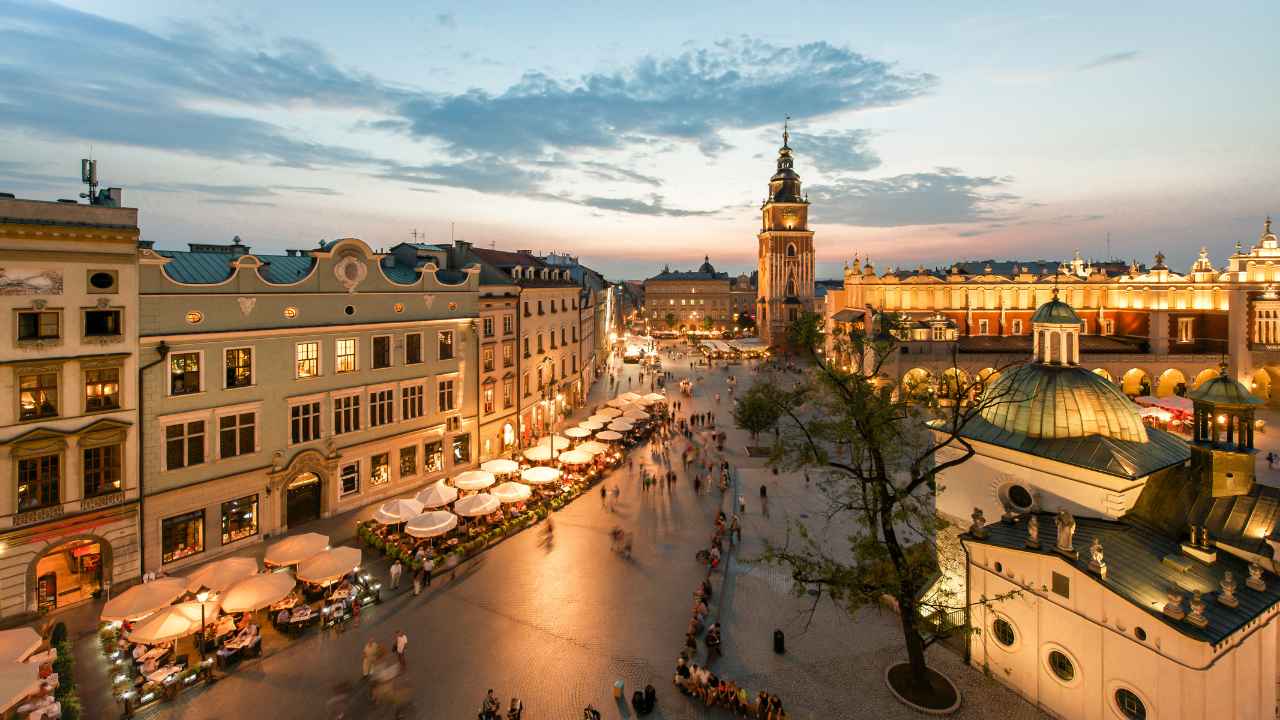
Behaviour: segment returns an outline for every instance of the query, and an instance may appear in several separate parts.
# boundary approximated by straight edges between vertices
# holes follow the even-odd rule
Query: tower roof
[[[1261,400],[1250,393],[1242,384],[1230,377],[1225,361],[1220,367],[1219,375],[1202,383],[1196,388],[1188,393],[1188,397],[1195,403],[1205,403],[1215,406],[1226,406],[1243,407],[1263,404]]]
[[[797,203],[806,203],[801,191],[801,181],[799,175],[793,170],[793,162],[792,151],[789,145],[789,127],[784,122],[783,142],[778,155],[776,173],[770,178],[770,188],[768,202]]]
[[[1053,299],[1039,307],[1030,321],[1034,324],[1038,323],[1055,324],[1068,324],[1079,325],[1082,321],[1070,305],[1058,299],[1056,288]]]

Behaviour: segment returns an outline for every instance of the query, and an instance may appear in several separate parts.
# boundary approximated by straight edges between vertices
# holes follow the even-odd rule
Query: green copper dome
[[[1136,407],[1116,386],[1089,370],[1073,365],[1051,365],[1033,362],[1003,373],[987,391],[985,398],[988,405],[981,410],[981,418],[1005,432],[1021,434],[1032,438],[1077,438],[1096,435],[1121,440],[1145,443],[1149,439]],[[1056,303],[1063,306],[1072,318],[1077,317],[1065,303]],[[1047,303],[1037,314],[1037,321],[1044,310],[1055,303]]]
[[[1070,305],[1060,300],[1055,296],[1052,300],[1040,306],[1031,319],[1031,323],[1070,324],[1079,325],[1082,321]]]
[[[1203,383],[1186,395],[1195,403],[1207,403],[1217,406],[1249,406],[1262,404],[1262,400],[1254,396],[1240,383],[1229,376],[1224,366],[1219,375]]]

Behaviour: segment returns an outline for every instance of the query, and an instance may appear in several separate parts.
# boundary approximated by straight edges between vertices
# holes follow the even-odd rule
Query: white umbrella
[[[619,408],[625,418],[627,413],[638,411],[643,411],[643,409],[639,404],[633,403],[629,403],[629,404],[622,406]]]
[[[622,414],[622,411],[613,407],[601,408],[597,415],[607,419],[612,419]]]
[[[518,472],[520,468],[518,463],[512,460],[504,458],[498,458],[484,462],[481,466],[481,470],[487,471],[496,475],[509,474]]]
[[[611,418],[607,418],[603,421],[590,419],[579,423],[578,427],[584,429],[591,431],[602,430]]]
[[[488,493],[478,493],[474,495],[459,499],[454,505],[454,511],[457,515],[465,517],[476,517],[490,514],[497,510],[500,506],[498,499]]]
[[[556,435],[551,435],[540,438],[536,445],[540,446],[549,447],[557,451],[569,448],[570,441],[566,435]]]
[[[632,400],[625,399],[620,396],[611,400],[607,404],[613,408],[616,408],[631,404]]]
[[[451,480],[451,484],[461,490],[480,490],[489,487],[495,483],[495,479],[493,474],[489,472],[481,470],[470,470],[460,473]]]
[[[559,469],[548,467],[533,467],[524,470],[521,475],[521,481],[531,485],[537,485],[553,483],[560,479],[562,473]]]
[[[437,508],[447,506],[458,498],[458,490],[441,480],[420,491],[415,497],[425,508]]]
[[[648,420],[650,416],[647,412],[636,410],[625,412],[623,417],[627,419],[639,421]]]
[[[162,578],[149,582],[135,585],[106,603],[101,615],[103,621],[114,621],[137,620],[169,605],[177,598],[187,592],[185,578]]]
[[[39,667],[35,663],[0,663],[0,712],[7,712],[40,690],[42,680],[38,677]]]
[[[206,625],[217,621],[219,602],[188,602],[170,606],[152,615],[136,625],[128,635],[130,641],[148,645],[155,645],[191,635],[200,630],[202,617],[201,611],[203,606],[204,613],[203,618]]]
[[[405,522],[421,513],[424,506],[422,502],[415,498],[398,498],[386,502],[374,513],[374,519],[384,525],[392,525]]]
[[[600,442],[592,440],[581,444],[576,449],[577,451],[590,453],[594,455],[606,452],[609,450],[608,446]]]
[[[666,397],[662,394],[654,392],[655,393],[650,393],[644,396],[644,400],[645,399],[652,402],[662,402],[666,401]]]
[[[584,452],[575,451],[566,452],[561,454],[558,459],[560,463],[575,465],[591,462],[592,458],[592,454]]]
[[[242,580],[221,596],[221,607],[227,613],[250,612],[269,606],[287,597],[292,591],[296,583],[294,577],[286,572],[275,572],[256,575]]]
[[[11,662],[23,662],[42,645],[43,639],[37,631],[29,627],[20,627],[12,629],[0,631],[0,664]]]
[[[315,533],[304,533],[299,535],[288,537],[268,547],[264,557],[264,563],[273,566],[282,566],[295,565],[323,551],[328,547],[329,541],[328,536]]]
[[[621,440],[623,437],[621,433],[611,430],[606,430],[596,433],[596,439],[609,442]]]
[[[490,494],[500,502],[506,504],[520,502],[528,499],[532,493],[530,487],[524,484],[513,482],[505,482],[492,489]]]
[[[640,399],[642,396],[634,392],[629,391],[619,395],[618,398],[624,400],[628,402],[634,402]]]
[[[527,449],[522,453],[529,460],[533,462],[546,462],[553,459],[554,455],[550,447],[544,446],[539,446]]]
[[[646,407],[653,405],[656,401],[647,396],[644,396],[637,400],[635,404]]]
[[[361,550],[353,547],[335,547],[318,554],[299,564],[297,575],[299,580],[322,585],[327,585],[337,581],[360,565],[361,559]]]
[[[452,512],[436,510],[422,514],[409,521],[405,528],[405,532],[413,537],[428,538],[444,535],[457,526],[458,518]]]
[[[626,432],[632,430],[635,426],[629,421],[620,419],[614,421],[608,426],[608,430],[619,432]]]
[[[606,424],[620,413],[607,414],[601,413],[594,414],[588,417],[586,422],[597,422]]]
[[[187,576],[187,591],[196,592],[202,587],[218,592],[224,591],[244,578],[258,573],[259,569],[258,561],[254,558],[242,557],[229,557],[206,564]]]
[[[591,430],[580,427],[572,427],[565,430],[565,435],[571,438],[580,439],[590,437],[593,431]]]

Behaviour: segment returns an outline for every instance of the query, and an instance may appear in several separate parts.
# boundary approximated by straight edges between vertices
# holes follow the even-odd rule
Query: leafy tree
[[[714,319],[710,316],[704,316],[702,322],[702,328],[707,331],[713,330],[714,326]]]
[[[758,383],[753,385],[734,403],[733,416],[736,426],[751,433],[753,444],[757,440],[759,433],[775,429],[782,413],[781,404],[786,399],[774,392],[774,385]]]
[[[740,329],[744,331],[748,331],[755,328],[755,321],[753,317],[746,313],[740,313],[737,317],[737,324]]]
[[[664,319],[669,329],[673,330],[677,327],[678,320],[677,316],[673,312],[669,312],[665,315]]]
[[[896,691],[923,705],[943,703],[950,689],[935,683],[926,663],[925,615],[963,610],[967,600],[936,596],[922,597],[939,570],[937,535],[947,524],[934,513],[932,498],[939,475],[973,457],[975,448],[960,433],[985,408],[1014,399],[981,392],[981,381],[954,372],[957,402],[921,403],[908,392],[894,392],[895,384],[881,371],[899,352],[899,340],[892,332],[893,318],[886,318],[868,331],[833,337],[832,352],[818,353],[825,343],[819,318],[807,313],[789,327],[791,344],[813,363],[805,377],[792,388],[760,380],[746,394],[733,416],[743,428],[763,427],[768,414],[760,405],[773,405],[782,431],[771,462],[780,467],[813,471],[829,508],[828,518],[853,520],[847,548],[830,548],[812,536],[802,523],[791,524],[785,543],[768,543],[762,559],[789,569],[797,593],[816,588],[815,604],[824,594],[851,614],[888,596],[897,607],[908,660],[903,672],[889,674]],[[984,603],[1004,599],[1012,594],[984,599]]]

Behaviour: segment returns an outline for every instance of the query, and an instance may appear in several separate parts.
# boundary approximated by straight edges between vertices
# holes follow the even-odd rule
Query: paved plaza
[[[672,490],[641,491],[638,467],[650,457],[644,449],[633,452],[636,470],[623,466],[604,482],[622,491],[614,512],[604,509],[595,489],[554,515],[554,543],[546,548],[537,529],[518,534],[449,574],[438,576],[428,592],[414,599],[406,581],[399,592],[386,592],[384,603],[364,611],[358,624],[339,634],[311,633],[284,647],[266,647],[263,660],[246,662],[223,679],[140,716],[192,719],[256,718],[269,708],[271,720],[327,718],[324,706],[335,684],[359,681],[361,648],[370,637],[389,646],[397,629],[408,633],[407,672],[419,718],[473,719],[488,687],[506,702],[514,695],[524,700],[527,718],[577,719],[589,701],[610,717],[632,717],[632,709],[612,700],[613,681],[623,678],[628,693],[651,682],[658,690],[657,718],[728,717],[702,708],[676,692],[670,680],[690,612],[692,593],[703,572],[693,555],[708,542],[714,513],[726,500],[716,488],[697,494],[683,471]],[[880,675],[901,644],[893,614],[869,611],[852,620],[831,606],[822,604],[805,632],[807,598],[793,598],[785,571],[750,561],[762,546],[762,537],[781,538],[787,518],[813,513],[817,494],[798,477],[776,477],[744,454],[746,434],[730,427],[730,398],[722,369],[690,368],[684,361],[665,363],[679,377],[702,377],[681,413],[714,411],[729,434],[726,457],[738,470],[738,484],[748,499],[743,550],[728,563],[726,583],[714,607],[725,627],[724,657],[715,668],[751,689],[776,692],[795,718],[914,717],[888,695]],[[1034,708],[969,668],[947,649],[935,648],[930,659],[953,677],[965,692],[965,707],[957,717],[1038,717]],[[107,692],[105,666],[90,635],[76,647],[87,717],[113,717],[118,711]],[[610,551],[609,530],[617,525],[635,534],[633,557],[627,561]],[[316,523],[338,541],[350,535],[357,515]],[[636,365],[626,365],[617,392],[639,389]],[[607,379],[600,380],[581,414],[610,397]],[[787,632],[787,654],[772,654],[772,629]],[[759,483],[769,482],[770,518],[759,514]],[[748,366],[732,366],[744,390],[754,378]],[[386,562],[367,556],[366,568],[385,577]],[[362,709],[357,717],[379,717]]]

